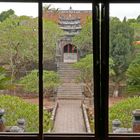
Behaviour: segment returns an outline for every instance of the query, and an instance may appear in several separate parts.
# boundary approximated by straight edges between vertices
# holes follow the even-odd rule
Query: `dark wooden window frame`
[[[14,133],[10,134],[6,133],[1,133],[0,135],[0,139],[3,140],[3,139],[10,140],[80,140],[95,140],[93,139],[100,140],[139,140],[140,138],[140,134],[124,134],[118,135],[108,134],[108,91],[109,83],[108,85],[109,73],[109,66],[108,62],[109,56],[109,3],[136,3],[140,1],[138,0],[134,0],[130,1],[126,0],[75,0],[66,0],[68,1],[62,0],[0,0],[0,2],[21,2],[34,3],[38,3],[38,36],[39,44],[38,42],[39,62],[39,133],[28,133],[20,134]],[[93,5],[93,11],[92,9],[93,15],[93,36],[94,40],[93,42],[94,62],[93,60],[94,66],[94,100],[95,108],[94,106],[95,116],[95,134],[69,134],[63,133],[65,134],[49,133],[43,133],[43,82],[42,78],[43,74],[43,63],[42,65],[43,57],[43,37],[42,30],[43,32],[42,19],[42,3],[46,3],[44,2],[52,3],[50,2],[61,3],[92,3]],[[99,3],[103,3],[101,5],[101,15],[100,17],[99,7]],[[101,18],[101,23],[99,22],[100,20]]]
[[[108,109],[109,104],[109,100],[108,102],[109,96],[109,4],[114,3],[114,4],[121,3],[123,4],[128,3],[140,3],[140,1],[138,0],[106,0],[103,2],[104,1],[99,1],[104,3],[102,4],[101,9],[101,107],[100,105],[101,117],[102,119],[100,123],[102,124],[101,137],[100,137],[101,139],[110,140],[139,140],[140,138],[140,134],[109,134],[108,129],[109,128],[105,126],[109,126],[108,122],[109,120],[109,116],[108,118],[109,112],[109,107]]]

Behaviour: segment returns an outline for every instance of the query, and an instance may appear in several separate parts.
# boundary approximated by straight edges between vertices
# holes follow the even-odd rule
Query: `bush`
[[[39,130],[39,107],[36,105],[29,103],[26,102],[18,97],[6,95],[0,95],[0,108],[5,110],[5,114],[4,117],[6,120],[5,125],[8,126],[12,126],[17,125],[17,120],[21,118],[24,118],[26,122],[26,127],[25,125],[26,130],[24,131],[29,132],[38,132]],[[49,113],[46,111],[44,111],[44,131],[47,132],[51,127],[51,120],[50,122],[51,113]]]
[[[27,75],[20,79],[19,84],[21,84],[23,88],[24,91],[27,92],[38,93],[38,78],[40,78],[36,75],[38,75],[38,70],[34,70],[32,71]],[[59,85],[59,78],[56,72],[52,71],[48,71],[44,70],[43,73],[43,77],[44,91],[51,91]]]
[[[137,54],[137,55],[130,65],[129,66],[129,67],[126,72],[127,80],[127,90],[128,92],[134,94],[132,95],[136,94],[134,93],[139,94],[140,90],[140,54]]]
[[[130,128],[132,128],[132,111],[136,110],[134,109],[139,109],[140,107],[140,97],[139,97],[136,96],[132,98],[128,98],[122,101],[121,101],[110,108],[109,113],[109,128],[111,132],[112,130],[112,121],[115,119],[119,119],[121,122],[121,127]]]

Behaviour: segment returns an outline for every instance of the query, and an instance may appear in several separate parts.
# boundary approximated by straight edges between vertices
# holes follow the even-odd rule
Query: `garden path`
[[[59,103],[59,107],[57,111],[56,120],[55,118],[54,128],[53,132],[64,133],[75,133],[86,132],[84,121],[84,120],[81,107],[81,101],[79,100],[59,100],[58,103]]]

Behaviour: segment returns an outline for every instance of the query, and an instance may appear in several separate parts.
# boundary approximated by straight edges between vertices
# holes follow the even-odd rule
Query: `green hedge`
[[[38,74],[38,70],[32,70],[29,74],[23,77],[19,80],[19,84],[21,84],[21,87],[22,85],[24,91],[30,93],[38,93],[38,83],[39,79]],[[52,91],[54,88],[58,87],[58,86],[60,82],[59,77],[56,72],[52,71],[43,70],[43,81],[44,91]]]
[[[120,120],[122,124],[121,123],[121,127],[130,128],[132,128],[132,111],[134,111],[136,109],[140,109],[140,97],[135,97],[131,98],[128,98],[112,106],[109,110],[109,129],[112,133],[112,122],[114,119],[118,119]]]
[[[38,132],[39,130],[39,110],[38,106],[30,103],[25,102],[24,100],[18,97],[6,95],[0,95],[0,108],[5,110],[4,119],[5,117],[6,123],[5,121],[6,126],[12,126],[17,124],[17,120],[20,118],[24,118],[26,122],[26,132]],[[51,124],[52,125],[50,120],[51,114],[46,111],[44,111],[44,131],[46,132],[51,128]]]

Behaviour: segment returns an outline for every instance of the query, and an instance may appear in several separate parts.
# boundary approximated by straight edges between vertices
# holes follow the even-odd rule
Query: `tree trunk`
[[[113,93],[113,97],[118,97],[119,95],[119,84],[120,86],[119,82],[116,82],[115,85]]]

